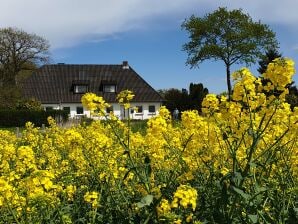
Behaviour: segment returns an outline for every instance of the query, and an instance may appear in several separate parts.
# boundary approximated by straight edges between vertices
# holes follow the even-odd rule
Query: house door
[[[120,106],[120,117],[123,121],[123,119],[128,119],[129,113],[128,109],[125,109],[124,106]]]

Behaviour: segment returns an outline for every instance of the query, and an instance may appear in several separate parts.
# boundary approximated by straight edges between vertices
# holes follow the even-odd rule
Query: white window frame
[[[76,84],[75,86],[74,84],[74,93],[79,93],[77,94],[81,93],[85,93],[88,92],[88,85],[80,85]]]
[[[107,84],[103,85],[103,92],[108,93],[115,93],[116,91],[116,85],[114,84]]]

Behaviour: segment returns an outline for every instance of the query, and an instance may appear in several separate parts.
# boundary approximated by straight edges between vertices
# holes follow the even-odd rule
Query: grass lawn
[[[132,132],[141,132],[139,133],[144,134],[146,133],[147,125],[147,120],[133,120],[135,121],[131,121],[131,128]],[[16,134],[17,132],[17,127],[0,127],[0,130],[6,130],[12,132]],[[19,129],[19,133],[20,133],[25,129],[24,127],[20,127]]]
[[[139,132],[143,135],[147,134],[146,133],[147,125],[148,120],[134,120],[130,121],[130,123],[132,132]],[[17,127],[0,127],[0,130],[6,130],[15,133],[17,133]],[[179,126],[180,124],[180,122],[178,121],[173,121],[173,125],[175,126]],[[25,128],[24,127],[20,127],[19,130],[20,134]],[[124,122],[126,122],[125,120]]]
[[[0,130],[5,130],[13,132],[16,132],[17,128],[15,127],[0,127]],[[18,129],[20,130],[21,131],[25,128],[22,127]]]
[[[0,127],[0,130],[6,130],[16,134],[21,133],[22,133],[22,132],[24,129],[24,127],[22,127],[18,128],[18,131],[17,128],[18,127]]]
[[[131,121],[131,128],[132,132],[139,132],[143,135],[145,135],[147,127],[147,121],[149,120],[135,120]]]

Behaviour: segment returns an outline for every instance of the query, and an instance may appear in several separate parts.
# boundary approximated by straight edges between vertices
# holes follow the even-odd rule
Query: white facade
[[[146,102],[147,103],[131,103],[131,108],[128,110],[124,110],[123,106],[121,106],[117,103],[113,103],[111,104],[114,114],[121,119],[127,119],[129,115],[130,119],[142,120],[149,119],[157,115],[162,103],[157,102],[154,102],[150,103]],[[62,103],[58,104],[42,104],[43,108],[46,110],[54,109],[55,110],[68,110],[70,114],[70,118],[79,118],[83,116],[90,117],[91,117],[90,112],[85,108],[83,108],[82,104],[76,103]]]

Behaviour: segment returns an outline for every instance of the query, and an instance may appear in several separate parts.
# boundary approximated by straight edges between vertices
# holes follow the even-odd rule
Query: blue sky
[[[192,15],[202,16],[216,9],[220,6],[230,9],[241,8],[253,18],[267,24],[276,32],[277,38],[280,43],[280,51],[284,56],[291,57],[298,63],[298,15],[296,11],[298,4],[298,0],[285,0],[281,1],[269,0],[142,0],[112,0],[108,1],[98,0],[0,0],[0,27],[6,27],[11,26],[20,28],[28,32],[33,32],[48,39],[51,45],[52,63],[91,64],[119,64],[125,60],[150,84],[156,89],[179,88],[188,88],[190,82],[202,83],[212,92],[219,93],[226,90],[225,69],[223,62],[207,61],[201,64],[199,68],[192,69],[184,64],[188,55],[182,51],[182,45],[188,41],[187,33],[180,28],[184,19]],[[239,69],[243,65],[234,65],[231,70]],[[251,66],[253,73],[257,75],[256,66]],[[293,78],[298,84],[298,77]]]

